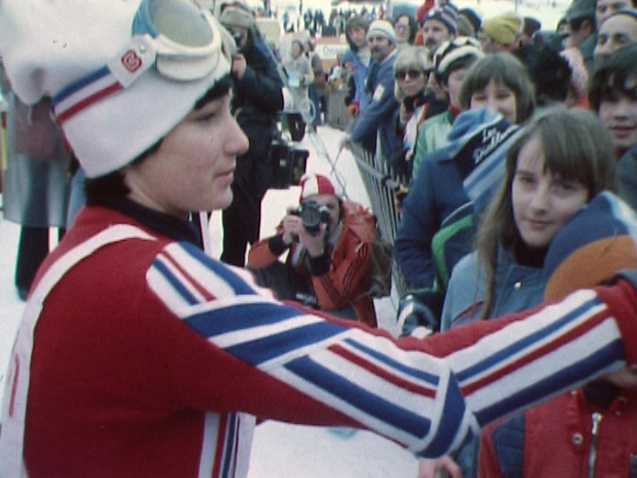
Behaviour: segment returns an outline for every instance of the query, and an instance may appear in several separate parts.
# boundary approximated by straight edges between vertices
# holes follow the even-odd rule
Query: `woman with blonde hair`
[[[413,154],[418,127],[424,120],[427,109],[426,85],[431,71],[431,65],[426,48],[418,46],[405,46],[398,53],[393,68],[393,72],[395,80],[395,97],[400,103],[400,109],[397,116],[397,130],[402,134],[404,147],[403,152],[405,160],[410,160]]]

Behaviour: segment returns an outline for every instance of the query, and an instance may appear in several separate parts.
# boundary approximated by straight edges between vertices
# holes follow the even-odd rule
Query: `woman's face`
[[[545,157],[542,143],[539,134],[534,134],[521,149],[519,153],[511,190],[514,221],[525,244],[531,247],[542,248],[547,247],[560,229],[589,199],[587,190],[583,184],[574,180],[565,180],[557,174],[545,169]]]
[[[230,187],[233,181],[237,155],[244,153],[248,147],[248,140],[229,110],[230,93],[222,97],[207,103],[201,108],[192,111],[164,137],[158,149],[152,153],[141,163],[129,166],[125,171],[125,182],[131,190],[130,197],[140,203],[152,209],[178,217],[185,217],[192,211],[209,211],[223,209],[231,203],[233,196]]]
[[[348,32],[351,40],[358,48],[363,48],[366,44],[366,31],[363,27],[357,26],[351,26]]]
[[[396,71],[395,77],[402,92],[408,97],[413,97],[424,89],[427,81],[427,77],[423,71],[416,68],[404,68]]]
[[[448,93],[449,97],[450,104],[455,107],[459,107],[459,97],[460,87],[462,82],[466,76],[467,68],[460,68],[455,70],[450,74],[448,78],[447,85],[442,88]]]
[[[516,97],[514,92],[504,84],[497,82],[492,78],[484,89],[473,93],[470,98],[469,105],[469,109],[486,108],[499,113],[510,123],[516,123],[517,117]]]
[[[394,26],[395,38],[397,43],[404,43],[408,41],[410,35],[409,20],[409,16],[400,16],[396,21]]]

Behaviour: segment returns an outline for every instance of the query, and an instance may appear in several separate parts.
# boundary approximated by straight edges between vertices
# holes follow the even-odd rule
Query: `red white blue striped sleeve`
[[[269,292],[255,285],[246,271],[229,267],[186,245],[173,243],[159,254],[147,275],[148,284],[162,302],[181,320],[211,343],[233,357],[265,373],[272,380],[283,383],[361,425],[399,442],[423,456],[438,456],[460,446],[489,422],[581,383],[597,374],[617,369],[625,364],[626,353],[618,326],[605,304],[593,290],[577,292],[558,304],[540,309],[521,321],[501,321],[500,329],[481,338],[457,341],[459,347],[441,358],[427,353],[412,340],[404,343],[359,327],[350,327],[277,302]],[[447,343],[468,332],[460,329],[445,334]]]

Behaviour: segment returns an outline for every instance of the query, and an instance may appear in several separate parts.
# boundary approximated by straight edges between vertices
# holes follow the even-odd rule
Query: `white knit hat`
[[[52,97],[54,114],[67,142],[73,150],[88,177],[98,177],[122,168],[162,138],[192,110],[195,104],[220,78],[229,73],[230,65],[228,60],[233,42],[226,30],[208,13],[189,0],[0,0],[0,52],[7,75],[17,96],[26,104],[35,104],[44,96]]]
[[[480,43],[476,39],[468,37],[459,37],[459,38],[443,42],[436,50],[433,59],[434,67],[437,74],[441,76],[446,74],[450,66],[453,62],[462,58],[474,58],[476,61],[484,56]]]
[[[371,23],[367,32],[367,39],[374,35],[381,36],[388,39],[391,43],[395,44],[395,36],[394,29],[391,23],[385,20],[376,20]]]

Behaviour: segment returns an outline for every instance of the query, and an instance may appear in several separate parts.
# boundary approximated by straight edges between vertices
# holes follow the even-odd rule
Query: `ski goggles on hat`
[[[163,76],[174,81],[196,81],[204,78],[214,71],[223,52],[222,34],[218,25],[209,12],[199,7],[195,0],[142,0],[133,21],[131,41],[107,64],[98,70],[67,87],[53,98],[52,106],[54,115],[60,124],[89,106],[129,86],[152,66]]]

